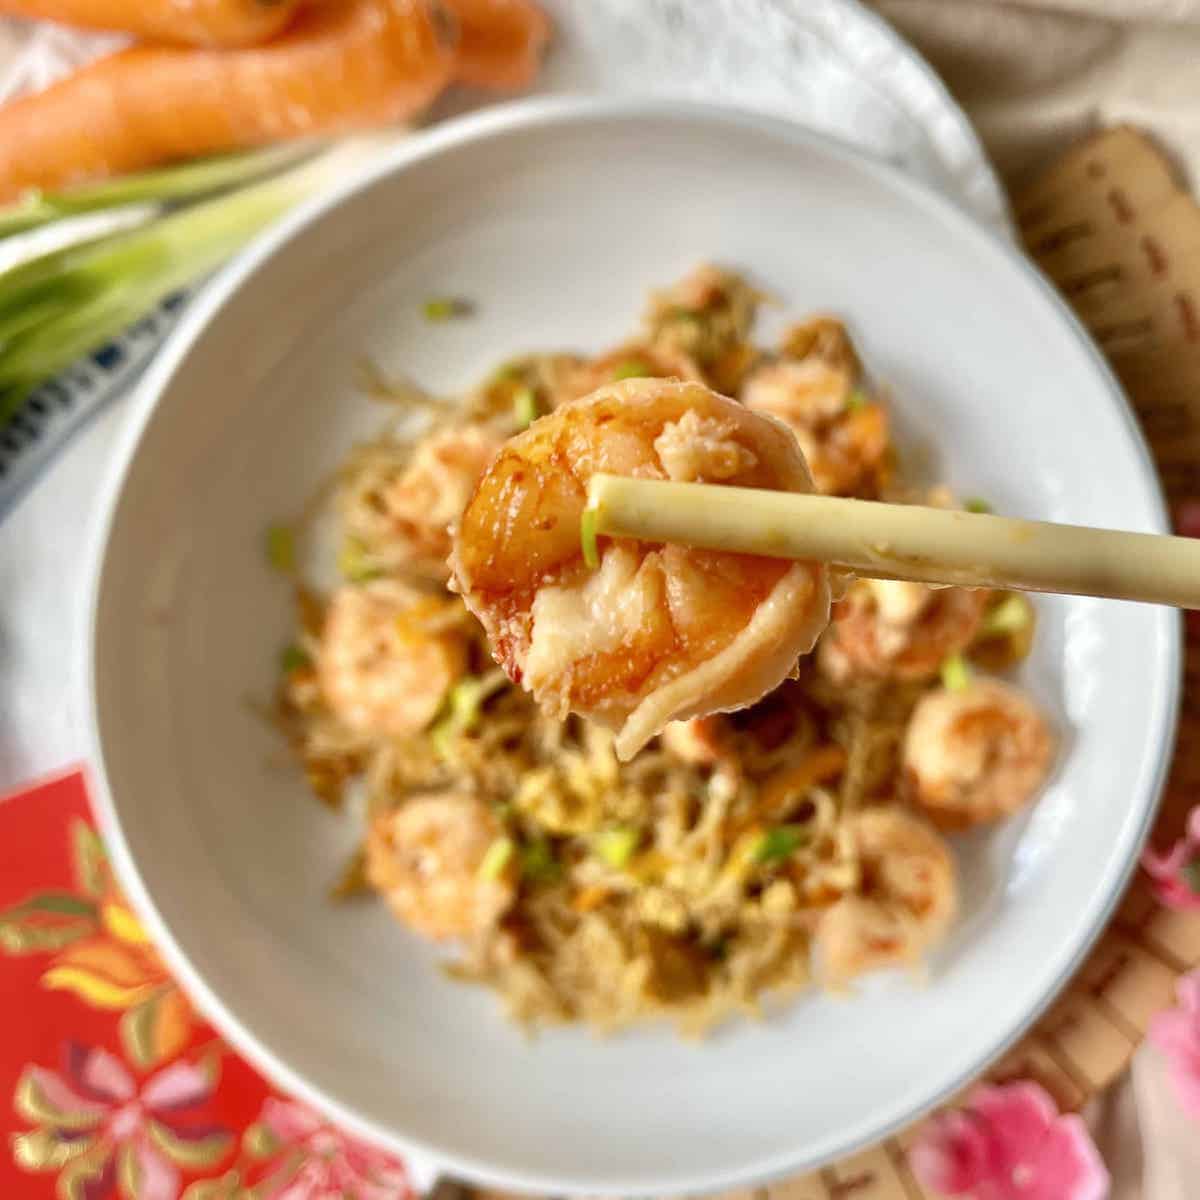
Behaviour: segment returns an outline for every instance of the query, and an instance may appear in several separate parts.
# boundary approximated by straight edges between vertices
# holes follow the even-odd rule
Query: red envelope
[[[87,1200],[408,1200],[413,1193],[402,1161],[337,1129],[308,1107],[275,1091],[201,1018],[169,974],[120,891],[90,816],[84,773],[75,770],[0,801],[0,1104],[7,1123],[0,1158],[0,1198],[18,1200],[63,1196]]]

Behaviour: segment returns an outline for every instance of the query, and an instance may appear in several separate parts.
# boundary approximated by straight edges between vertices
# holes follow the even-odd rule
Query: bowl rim
[[[764,134],[791,145],[816,149],[872,175],[966,237],[987,244],[1039,290],[1088,359],[1100,385],[1123,422],[1134,459],[1152,503],[1154,531],[1170,531],[1168,511],[1155,465],[1131,407],[1111,368],[1074,313],[1036,266],[1002,235],[966,212],[953,200],[894,166],[836,138],[780,117],[700,101],[631,97],[552,96],[516,101],[454,119],[395,145],[327,192],[303,202],[222,269],[190,306],[135,390],[127,425],[117,442],[99,494],[99,514],[89,546],[82,677],[92,805],[121,884],[170,969],[203,1014],[247,1061],[269,1080],[358,1135],[403,1156],[415,1183],[426,1186],[445,1173],[503,1191],[565,1195],[596,1194],[597,1184],[560,1175],[500,1167],[388,1127],[333,1098],[261,1043],[207,984],[160,915],[131,851],[107,776],[96,687],[99,610],[107,556],[126,477],[137,456],[147,426],[203,331],[244,283],[318,221],[350,197],[441,154],[506,134],[585,122],[661,120],[719,125],[735,136],[742,131]],[[1074,949],[1038,1002],[997,1032],[969,1071],[944,1082],[902,1116],[856,1130],[836,1147],[800,1147],[764,1156],[750,1164],[696,1176],[682,1170],[668,1180],[613,1177],[601,1190],[614,1195],[665,1193],[707,1194],[760,1184],[809,1170],[879,1143],[962,1090],[1022,1038],[1059,995],[1103,932],[1135,868],[1158,806],[1171,760],[1181,695],[1182,643],[1180,615],[1164,608],[1158,613],[1156,644],[1164,689],[1149,698],[1148,719],[1158,756],[1141,781],[1138,819],[1126,859],[1112,863],[1078,922]]]

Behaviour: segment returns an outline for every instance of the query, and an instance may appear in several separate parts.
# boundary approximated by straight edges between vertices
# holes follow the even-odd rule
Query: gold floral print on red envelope
[[[77,1200],[410,1200],[411,1189],[403,1162],[338,1130],[307,1106],[278,1094],[200,1018],[167,970],[132,909],[122,896],[90,817],[84,775],[77,770],[0,802],[0,1097],[6,1113],[6,1152],[0,1154],[0,1196],[13,1200],[56,1197]]]

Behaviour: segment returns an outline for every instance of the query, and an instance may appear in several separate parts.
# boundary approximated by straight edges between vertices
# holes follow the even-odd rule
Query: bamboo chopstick
[[[687,544],[705,548],[776,557],[824,561],[863,576],[941,584],[1095,596],[1200,609],[1200,539],[1088,528],[943,509],[704,484],[648,480],[597,474],[589,481],[588,504],[598,535]]]

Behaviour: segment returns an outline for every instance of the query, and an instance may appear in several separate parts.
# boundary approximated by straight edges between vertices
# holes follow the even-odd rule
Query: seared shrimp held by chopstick
[[[613,385],[557,409],[508,442],[484,473],[457,529],[450,561],[455,585],[486,629],[497,661],[552,714],[578,713],[617,730],[616,753],[627,760],[670,721],[748,706],[782,682],[825,627],[829,613],[828,573],[820,564],[608,539],[594,545],[580,535],[588,482],[593,472],[800,492],[812,491],[811,478],[792,434],[781,424],[694,383],[637,378]]]

